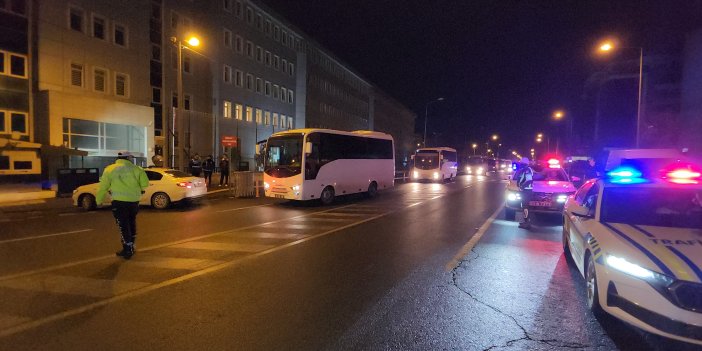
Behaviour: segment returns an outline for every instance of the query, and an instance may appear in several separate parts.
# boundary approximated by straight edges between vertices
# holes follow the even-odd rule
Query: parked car
[[[149,168],[144,170],[149,180],[149,185],[142,196],[140,201],[140,205],[150,205],[157,209],[167,209],[172,203],[190,200],[206,195],[207,190],[205,178],[195,177],[183,172],[177,170],[162,168]],[[96,195],[99,188],[99,182],[78,187],[73,193],[73,204],[86,210],[92,210],[100,206],[106,206],[110,205],[112,200],[108,193],[102,204],[96,204]]]

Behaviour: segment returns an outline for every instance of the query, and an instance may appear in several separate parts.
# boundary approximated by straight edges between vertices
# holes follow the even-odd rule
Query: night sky
[[[446,144],[460,148],[470,142],[484,143],[491,133],[498,133],[505,145],[526,152],[537,131],[553,130],[548,118],[555,109],[564,109],[570,117],[575,117],[577,127],[589,127],[592,109],[585,95],[585,82],[589,76],[607,65],[607,60],[592,54],[600,38],[614,35],[627,46],[643,46],[647,53],[673,53],[681,51],[685,33],[702,22],[702,0],[621,1],[480,1],[414,0],[396,1],[374,0],[341,1],[329,0],[263,0],[269,6],[320,43],[366,78],[417,113],[417,132],[421,134],[426,103],[441,96],[447,100],[431,104],[429,115],[429,132],[441,135]],[[621,51],[614,59],[626,58],[627,52]]]

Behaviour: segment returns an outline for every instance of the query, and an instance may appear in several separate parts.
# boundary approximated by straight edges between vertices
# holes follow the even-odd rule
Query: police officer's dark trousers
[[[138,212],[139,206],[138,202],[129,202],[114,200],[112,202],[112,211],[115,219],[120,230],[121,239],[123,246],[123,251],[116,254],[128,259],[134,254],[134,244],[136,236],[136,217]]]

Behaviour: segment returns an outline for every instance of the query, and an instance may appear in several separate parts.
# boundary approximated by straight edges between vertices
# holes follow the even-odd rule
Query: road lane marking
[[[0,244],[23,241],[31,240],[49,237],[68,235],[73,234],[91,231],[93,231],[93,229],[80,229],[82,230],[77,230],[50,234],[21,238],[12,239],[4,240],[0,241]]]
[[[412,205],[395,209],[364,219],[314,235],[278,246],[274,246],[269,249],[219,264],[175,278],[133,290],[127,291],[123,294],[114,296],[79,307],[51,315],[46,317],[28,321],[0,331],[0,338],[28,330],[102,307],[120,301],[146,294],[152,291],[173,285],[228,268],[233,267],[269,254],[284,250],[290,247],[308,242],[312,240],[338,232],[399,212],[405,209],[422,203],[417,203]],[[267,224],[271,224],[293,219],[336,210],[353,205],[349,205],[331,209],[260,224],[203,236],[199,238],[192,238],[178,242],[183,243],[222,234],[232,234],[261,226]],[[144,249],[143,251],[172,246],[177,243],[169,243]],[[102,258],[85,260],[81,263],[95,261],[112,256],[106,256]],[[80,263],[58,265],[65,267],[76,265]],[[0,282],[9,278],[0,276]],[[18,275],[28,275],[27,271]]]
[[[223,263],[224,261],[190,258],[184,258],[166,257],[154,256],[136,255],[130,262],[131,265],[135,265],[159,268],[162,268],[178,270],[188,270],[195,271],[219,264]]]
[[[264,205],[259,205],[251,206],[236,208],[221,210],[215,211],[218,213],[226,212],[237,211],[247,209],[256,208],[261,207],[270,206],[273,204],[262,204]]]
[[[354,205],[348,205],[291,217],[262,223],[234,229],[230,229],[222,231],[189,238],[173,242],[165,243],[142,248],[143,251],[169,247],[175,245],[192,241],[195,241],[219,235],[235,233],[252,229],[262,226],[274,224],[293,219],[327,212],[345,208]],[[18,277],[31,275],[79,265],[98,261],[106,259],[115,258],[114,254],[111,254],[82,260],[50,266],[33,270],[21,272],[4,276],[0,276],[0,281],[17,278]]]
[[[107,298],[148,286],[151,283],[120,280],[97,279],[60,275],[38,275],[10,280],[0,282],[0,287],[29,291],[88,296],[100,298]]]
[[[345,222],[349,221],[349,219],[339,218],[330,218],[310,217],[306,217],[304,218],[300,218],[295,220],[295,221],[308,222],[306,221],[315,222],[327,222],[334,223]]]
[[[246,252],[260,252],[274,247],[274,245],[248,244],[243,244],[220,242],[195,241],[171,246],[173,248],[202,250],[221,251]]]
[[[235,238],[245,238],[268,239],[273,239],[294,240],[298,240],[309,236],[310,235],[302,234],[279,233],[261,232],[244,232],[242,233],[237,233]]]
[[[2,329],[14,326],[19,324],[24,323],[31,321],[31,318],[0,313],[0,329]]]
[[[462,258],[466,256],[473,248],[485,233],[490,226],[503,209],[500,205],[495,211],[482,225],[478,230],[471,238],[459,251],[445,266],[446,271],[449,272],[456,268],[460,262]]]

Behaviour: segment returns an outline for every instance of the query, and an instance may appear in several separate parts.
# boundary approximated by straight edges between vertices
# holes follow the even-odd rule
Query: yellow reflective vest
[[[109,190],[113,200],[129,202],[139,202],[143,191],[148,187],[149,183],[146,173],[142,168],[125,159],[118,159],[115,163],[106,167],[100,180],[99,187],[96,198],[98,204],[102,203],[107,192]]]

